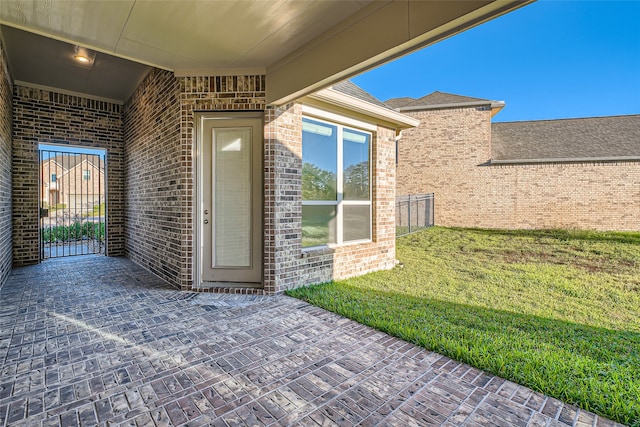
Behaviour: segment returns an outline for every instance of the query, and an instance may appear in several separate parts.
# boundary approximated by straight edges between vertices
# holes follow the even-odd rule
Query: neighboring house
[[[59,154],[53,157],[43,160],[41,166],[40,183],[42,207],[61,207],[74,212],[87,212],[95,206],[105,201],[105,185],[104,164],[96,156]]]
[[[50,158],[41,162],[40,169],[40,193],[41,207],[45,208],[54,207],[61,203],[59,183],[59,177],[68,170],[54,159]]]
[[[78,212],[87,212],[104,201],[105,191],[105,186],[104,165],[100,166],[97,162],[85,157],[85,158],[78,162],[60,177],[61,183],[60,185],[62,198],[68,209]]]
[[[398,149],[397,194],[435,192],[435,223],[444,226],[539,229],[555,228],[611,230],[640,230],[640,115],[496,123],[491,124],[491,119],[505,104],[500,102],[436,92],[419,99],[398,98],[386,102],[396,110],[421,121],[418,127],[404,131]]]

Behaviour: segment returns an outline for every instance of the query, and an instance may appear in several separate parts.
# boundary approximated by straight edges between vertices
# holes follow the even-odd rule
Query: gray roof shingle
[[[417,100],[415,98],[407,97],[403,97],[399,98],[392,98],[383,102],[391,108],[396,109],[400,108],[413,102]]]
[[[493,104],[495,101],[479,98],[464,96],[437,91],[431,93],[418,99],[410,98],[393,98],[386,101],[386,104],[400,111],[407,109],[418,109],[421,107],[428,109],[431,107],[436,107],[457,106],[472,103],[478,105],[484,104],[489,105]]]
[[[640,157],[640,115],[619,116],[513,122],[491,123],[491,138],[492,160],[522,160],[577,159],[607,159],[621,157]]]
[[[67,170],[71,169],[77,165],[85,160],[96,166],[96,163],[100,163],[98,167],[104,167],[104,161],[100,158],[96,161],[97,156],[89,154],[88,155],[70,154],[57,154],[57,155],[44,159],[43,163],[49,160],[56,162],[58,166]]]
[[[349,80],[346,80],[333,85],[332,89],[345,94],[361,100],[387,109],[392,109],[387,105],[370,94],[362,89],[358,86]]]

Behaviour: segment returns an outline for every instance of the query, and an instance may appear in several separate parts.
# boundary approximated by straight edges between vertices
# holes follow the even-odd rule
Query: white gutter
[[[487,165],[529,164],[556,163],[586,163],[593,162],[591,163],[601,162],[633,162],[640,161],[640,156],[618,156],[616,157],[593,157],[571,158],[558,158],[536,159],[524,159],[502,160],[490,160]]]
[[[331,89],[324,89],[307,96],[310,98],[343,108],[374,118],[393,124],[398,129],[403,129],[415,127],[421,124],[419,120],[405,115],[399,112],[373,104]]]
[[[402,112],[432,110],[441,109],[460,108],[475,107],[484,106],[488,106],[492,108],[502,108],[505,106],[505,102],[501,101],[471,101],[467,102],[451,103],[444,104],[426,105],[422,105],[405,107],[401,107],[396,110]]]

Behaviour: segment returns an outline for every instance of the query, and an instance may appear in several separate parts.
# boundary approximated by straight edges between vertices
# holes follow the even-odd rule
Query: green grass
[[[607,233],[572,231],[521,231],[433,228],[397,239],[397,257],[405,266],[347,280],[292,290],[288,294],[422,346],[622,423],[640,427],[640,233]]]
[[[396,226],[396,237],[404,236],[405,235],[410,233],[411,232],[415,232],[423,230],[430,227],[431,226],[412,226],[410,231],[408,226]]]
[[[91,222],[81,223],[77,221],[67,226],[62,225],[58,226],[42,227],[40,230],[41,238],[44,243],[56,243],[73,241],[77,241],[85,239],[95,239],[100,241],[104,241],[105,229],[105,223],[93,223]]]
[[[101,203],[93,206],[92,210],[84,214],[84,216],[104,216],[105,214],[106,205],[105,203]]]

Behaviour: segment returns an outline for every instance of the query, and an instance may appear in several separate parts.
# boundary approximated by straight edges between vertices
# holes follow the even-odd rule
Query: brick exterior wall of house
[[[373,218],[372,243],[348,244],[341,247],[302,251],[302,109],[298,103],[285,106],[266,110],[265,122],[265,292],[274,293],[313,283],[319,283],[358,275],[373,271],[392,268],[395,264],[395,131],[379,127],[373,144],[372,157]]]
[[[640,230],[640,162],[612,162],[523,164],[483,166],[491,157],[490,136],[490,112],[482,109],[466,108],[407,113],[422,121],[418,128],[404,131],[399,149],[397,194],[435,193],[435,224],[445,226],[521,229],[561,228],[607,230]]]
[[[38,192],[39,170],[38,143],[60,144],[107,149],[107,174],[108,178],[107,193],[108,212],[107,235],[107,255],[116,256],[124,254],[123,199],[123,157],[122,108],[118,104],[16,85],[14,89],[13,104],[13,259],[14,265],[25,265],[39,262],[38,223]]]
[[[11,270],[13,260],[12,243],[12,160],[12,83],[7,64],[5,50],[0,36],[0,288],[4,284]]]
[[[194,179],[193,152],[195,141],[195,111],[264,111],[264,119],[264,293],[271,294],[295,287],[392,267],[395,263],[394,184],[394,131],[380,128],[373,148],[375,188],[373,206],[375,218],[373,243],[346,246],[333,250],[322,250],[303,253],[301,245],[301,157],[302,117],[299,103],[267,110],[264,76],[175,77],[170,73],[154,69],[125,105],[126,213],[126,245],[128,257],[178,287],[191,291],[194,278],[193,239]],[[245,288],[228,288],[228,292],[251,292]]]
[[[188,190],[185,183],[186,175],[185,161],[181,156],[179,92],[178,81],[171,72],[153,69],[124,106],[125,168],[125,244],[126,256],[170,283],[178,285],[183,264],[184,239],[191,210],[185,204],[184,195]]]
[[[70,197],[72,207],[79,208],[82,204],[84,209],[88,209],[87,201],[95,199],[97,203],[97,194],[104,194],[104,173],[100,170],[99,163],[95,161],[83,160],[81,163],[70,169],[64,176],[60,177],[61,182],[60,185],[62,193]]]
[[[41,164],[40,177],[41,175],[40,188],[40,199],[45,206],[54,206],[62,202],[60,197],[57,191],[51,191],[53,190],[57,190],[58,184],[58,177],[62,175],[66,170],[59,163],[50,159],[45,161]],[[56,175],[56,183],[52,183],[52,175]]]

